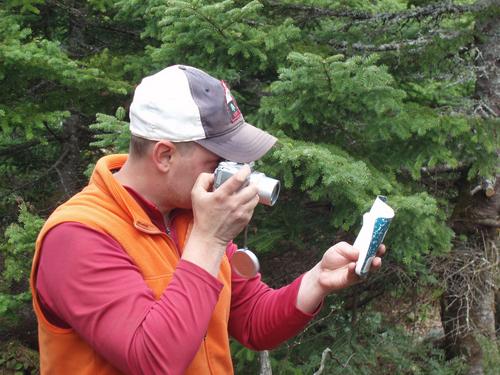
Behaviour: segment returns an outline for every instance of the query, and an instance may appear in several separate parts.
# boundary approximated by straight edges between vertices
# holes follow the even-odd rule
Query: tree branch
[[[465,170],[471,166],[469,165],[464,163],[460,163],[456,166],[444,165],[438,165],[432,168],[428,167],[422,167],[420,171],[421,171],[422,174],[431,175],[454,172],[460,172]]]
[[[52,5],[65,11],[76,20],[78,20],[83,23],[83,27],[91,26],[110,31],[135,37],[136,38],[140,38],[140,31],[117,27],[110,24],[106,24],[103,22],[95,19],[85,11],[81,9],[67,5],[67,4],[57,0],[51,0],[46,3]]]
[[[67,156],[69,154],[69,150],[65,150],[55,162],[54,164],[42,173],[37,176],[34,180],[31,180],[19,186],[13,188],[11,191],[22,191],[29,186],[34,186],[39,180],[48,175],[51,171],[55,170],[58,174],[60,178],[61,177],[60,172],[58,169],[59,164],[61,164]],[[61,182],[66,191],[67,190],[62,180],[61,181]]]
[[[349,45],[349,43],[345,41],[339,42],[334,41],[333,39],[329,41],[329,44],[341,51],[345,51],[351,49],[362,52],[384,52],[398,50],[409,47],[422,47],[431,43],[434,41],[436,36],[443,40],[455,39],[461,35],[459,32],[452,32],[448,33],[432,33],[426,37],[422,36],[416,39],[403,40],[403,41],[378,45],[357,43]]]
[[[21,151],[25,149],[29,149],[40,144],[40,140],[32,140],[30,141],[25,143],[19,144],[15,144],[9,147],[2,147],[0,150],[0,157],[7,156],[12,156],[19,151]]]
[[[272,375],[272,369],[269,355],[269,351],[265,350],[259,352],[260,366],[260,371],[259,375]]]
[[[397,12],[378,13],[374,14],[369,12],[347,9],[331,9],[313,6],[294,4],[284,4],[278,1],[269,0],[268,3],[271,7],[279,7],[282,9],[287,9],[304,13],[310,19],[316,17],[325,17],[348,18],[357,22],[381,22],[385,23],[392,22],[399,22],[413,19],[420,20],[428,17],[437,18],[443,15],[455,15],[482,10],[486,7],[484,4],[475,4],[471,5],[461,4],[453,4],[448,2],[444,2],[436,4],[431,4],[424,7],[419,7],[408,10]]]
[[[483,190],[485,195],[489,198],[496,194],[495,189],[494,182],[488,179],[483,179],[483,181],[471,190],[470,193],[471,196],[477,193],[478,192]]]
[[[325,368],[325,362],[328,356],[336,361],[341,367],[345,368],[347,367],[349,362],[355,354],[353,352],[344,364],[332,354],[331,348],[327,348],[323,351],[322,356],[321,362],[320,364],[320,368],[312,375],[318,375],[322,374],[322,373]]]
[[[454,223],[471,223],[476,226],[480,225],[482,226],[494,228],[500,228],[500,220],[498,220],[487,218],[481,218],[479,219],[456,219],[455,218]]]
[[[46,129],[59,143],[63,143],[64,141],[63,139],[56,134],[54,132],[48,125],[46,121],[42,121],[43,124]]]

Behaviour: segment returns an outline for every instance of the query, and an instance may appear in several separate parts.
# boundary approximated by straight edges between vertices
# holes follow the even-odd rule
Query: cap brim
[[[245,122],[233,131],[222,135],[206,139],[196,140],[196,142],[205,148],[225,159],[236,162],[246,163],[258,160],[268,152],[277,140],[274,136],[252,125]]]

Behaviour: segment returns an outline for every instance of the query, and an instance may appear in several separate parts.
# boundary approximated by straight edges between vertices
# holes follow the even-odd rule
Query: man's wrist
[[[199,233],[193,228],[182,254],[182,259],[189,261],[204,269],[214,276],[218,276],[221,260],[226,250],[227,244],[223,244],[219,241]]]
[[[298,291],[296,307],[303,312],[307,313],[311,313],[315,311],[328,293],[321,286],[319,279],[321,270],[320,267],[320,263],[317,263],[314,267],[307,272],[303,277]]]

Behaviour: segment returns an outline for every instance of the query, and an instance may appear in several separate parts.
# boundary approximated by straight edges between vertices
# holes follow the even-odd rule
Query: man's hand
[[[325,296],[331,293],[348,287],[361,281],[359,277],[355,272],[355,268],[359,255],[359,251],[346,242],[340,242],[328,249],[323,256],[322,260],[312,269],[305,274],[302,280],[297,299],[297,307],[302,311],[310,313],[314,311]],[[381,267],[381,257],[385,252],[385,245],[380,245],[377,255],[374,259],[371,266],[371,270],[375,271]]]
[[[259,202],[258,189],[253,183],[242,188],[251,171],[248,166],[244,166],[235,174],[214,191],[211,191],[214,178],[213,174],[203,173],[199,176],[191,192],[194,221],[192,230],[182,258],[190,261],[206,269],[210,272],[217,274],[220,261],[228,242],[232,240],[241,232],[251,219],[254,209]]]
[[[242,188],[243,185],[251,172],[249,167],[245,165],[234,175],[213,192],[208,190],[212,187],[214,175],[204,173],[200,175],[192,190],[192,200],[194,219],[194,225],[193,230],[197,230],[201,232],[206,236],[216,242],[226,247],[228,242],[232,240],[241,232],[251,219],[254,210],[259,200],[257,187],[251,184]]]

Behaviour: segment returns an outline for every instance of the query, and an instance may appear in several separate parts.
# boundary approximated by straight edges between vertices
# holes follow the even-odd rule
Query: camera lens
[[[258,172],[254,172],[250,177],[251,181],[255,183],[258,188],[259,202],[266,205],[273,206],[276,202],[278,198],[280,190],[280,184],[279,180],[267,177],[262,173]]]
[[[270,206],[274,205],[278,198],[280,190],[280,183],[278,180],[274,187],[271,196]]]

